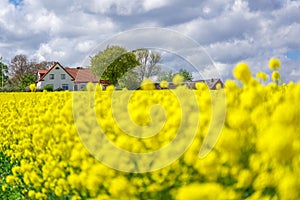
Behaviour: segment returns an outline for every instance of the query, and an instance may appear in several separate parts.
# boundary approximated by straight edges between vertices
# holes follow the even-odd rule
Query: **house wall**
[[[87,83],[76,83],[74,84],[75,88],[74,90],[83,90],[81,89],[85,90],[86,88]],[[76,87],[77,87],[77,88],[76,89]]]
[[[81,82],[79,83],[74,83],[74,90],[80,91],[81,90],[86,90],[86,84],[87,86],[88,82]],[[93,82],[94,85],[99,84],[97,82]]]
[[[53,88],[54,90],[58,88],[63,88],[63,84],[67,84],[68,86],[68,90],[73,90],[74,86],[74,81],[70,75],[58,65],[56,65],[52,70],[47,73],[43,80],[44,81],[39,81],[37,84],[37,88],[42,89],[48,84],[54,85],[53,86]],[[65,79],[63,79],[61,78],[61,74],[65,74]],[[50,79],[51,74],[54,74],[54,79]]]

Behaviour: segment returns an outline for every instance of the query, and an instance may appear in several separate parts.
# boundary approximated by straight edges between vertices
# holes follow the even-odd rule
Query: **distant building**
[[[43,89],[46,85],[50,85],[52,86],[54,90],[61,88],[65,90],[80,90],[86,87],[87,82],[98,83],[99,79],[94,75],[90,69],[78,67],[79,68],[65,68],[58,62],[54,62],[52,66],[47,70],[38,70],[37,84],[37,88],[39,89]]]
[[[224,87],[224,83],[220,80],[222,79],[216,78],[211,78],[213,79],[209,79],[203,80],[193,81],[194,85],[193,88],[195,88],[195,83],[198,82],[204,82],[208,87],[208,88],[212,90],[216,90],[218,88],[216,88],[219,83],[222,89]]]
[[[182,83],[188,87],[188,88],[192,89],[196,89],[196,84],[197,82],[201,82],[205,83],[208,87],[208,88],[212,90],[216,90],[217,88],[217,86],[219,83],[222,89],[224,86],[224,84],[221,79],[217,78],[213,78],[211,79],[202,80],[192,81],[184,82]],[[174,82],[169,82],[168,89],[175,89],[176,87],[177,86],[172,83]],[[157,89],[161,89],[160,87],[160,83],[155,83],[155,88]]]

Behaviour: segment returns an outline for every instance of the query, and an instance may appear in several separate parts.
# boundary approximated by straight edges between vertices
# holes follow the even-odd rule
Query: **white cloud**
[[[80,42],[76,45],[75,49],[80,52],[85,53],[87,53],[92,50],[92,49],[95,45],[95,42],[94,42],[90,40],[87,41],[81,42]]]
[[[255,72],[261,70],[267,70],[268,59],[274,56],[281,58],[284,67],[281,72],[284,78],[294,80],[299,79],[299,60],[291,59],[286,57],[287,52],[299,51],[300,47],[299,37],[300,33],[300,0],[227,0],[205,0],[201,1],[187,0],[121,0],[117,1],[105,0],[90,0],[82,1],[78,0],[53,2],[52,0],[25,0],[19,5],[15,6],[7,0],[0,0],[0,55],[6,63],[17,54],[22,53],[39,60],[57,60],[66,65],[76,67],[83,61],[98,44],[114,35],[132,28],[158,26],[174,29],[193,38],[205,48],[214,61],[217,68],[226,77],[231,77],[231,71],[237,62],[242,60],[248,62]],[[167,50],[167,44],[174,43],[172,36],[163,34],[155,35],[150,32],[148,36],[154,40],[145,41],[135,35],[131,35],[128,39],[140,44],[159,46],[164,46]],[[184,40],[175,42],[177,48],[186,46]],[[201,60],[199,54],[189,57],[197,62]]]
[[[140,12],[141,10],[141,1],[137,0],[117,0],[119,1],[103,0],[100,1],[96,0],[88,0],[80,4],[84,5],[83,6],[83,8],[95,13],[102,14],[109,14],[126,15],[124,16],[129,15],[135,12]]]
[[[143,5],[143,9],[144,7],[145,11],[147,11],[158,8],[163,7],[169,4],[170,3],[172,2],[169,0],[144,0]]]
[[[237,38],[243,38],[247,35],[252,35],[259,27],[259,23],[258,25],[257,21],[260,17],[255,14],[247,13],[243,14],[237,7],[234,11],[222,14],[217,17],[210,19],[204,19],[200,17],[191,21],[174,27],[175,29],[184,33],[194,38],[202,44],[207,44],[227,40],[231,40]]]
[[[59,17],[54,14],[56,13],[51,12],[47,12],[49,11],[43,9],[43,10],[37,12],[31,13],[26,14],[25,16],[26,24],[30,24],[29,30],[33,31],[33,33],[48,32],[52,33],[50,34],[55,34],[59,32],[59,31],[63,25],[63,23]]]
[[[295,76],[300,77],[300,70],[297,70],[293,69],[290,75],[293,76]]]

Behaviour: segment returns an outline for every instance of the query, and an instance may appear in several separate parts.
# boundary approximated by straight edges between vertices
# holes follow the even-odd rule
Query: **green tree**
[[[160,81],[165,81],[172,82],[173,79],[176,74],[177,74],[181,75],[184,79],[184,81],[192,81],[193,78],[191,73],[184,69],[180,69],[178,73],[173,73],[173,71],[171,70],[167,72],[163,72],[159,74],[157,79],[160,83]]]
[[[160,82],[163,81],[172,82],[174,75],[175,75],[172,71],[171,69],[169,72],[161,72],[158,76],[157,80]]]
[[[140,65],[135,69],[138,74],[138,77],[141,83],[145,78],[148,78],[152,76],[158,75],[161,70],[161,66],[160,68],[159,63],[161,61],[161,57],[160,53],[155,51],[142,48],[141,49],[137,49],[133,51],[135,53],[137,60],[140,64]]]
[[[0,57],[0,71],[1,69],[0,74],[0,80],[1,88],[3,88],[3,87],[6,83],[8,79],[8,75],[7,77],[8,71],[8,66],[2,62],[1,63],[2,57]]]
[[[184,81],[192,81],[193,78],[191,73],[189,72],[185,69],[180,69],[178,74],[182,76],[183,78],[184,76]]]
[[[24,74],[26,75],[22,75],[20,78],[20,85],[21,89],[24,89],[30,85],[35,83],[36,79],[36,76],[35,76],[31,74]]]
[[[136,89],[140,87],[141,83],[138,77],[138,76],[137,72],[133,69],[130,70],[121,77],[119,81],[119,86],[122,88],[132,89]]]
[[[136,59],[135,54],[131,52],[126,52],[128,51],[124,48],[119,46],[108,46],[104,51],[100,51],[98,54],[91,58],[91,68],[94,74],[100,78],[100,79],[109,80],[111,84],[115,85],[117,84],[119,79],[128,71],[139,65],[138,61]]]
[[[15,85],[19,85],[20,87],[21,81],[21,77],[29,74],[35,77],[37,74],[37,70],[40,69],[47,69],[49,66],[51,62],[45,61],[38,63],[34,61],[29,61],[26,55],[19,54],[21,55],[16,55],[11,61],[9,65],[10,82],[14,84]],[[28,78],[27,76],[26,80]]]

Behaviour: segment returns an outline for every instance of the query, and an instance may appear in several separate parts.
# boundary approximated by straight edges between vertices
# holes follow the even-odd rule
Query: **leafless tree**
[[[9,65],[9,73],[10,79],[12,82],[19,83],[20,80],[22,76],[27,75],[31,75],[36,76],[37,74],[37,70],[40,69],[46,69],[50,66],[48,65],[52,62],[43,61],[45,62],[38,63],[34,61],[29,61],[26,55],[20,54],[21,55],[17,55],[13,58],[12,59]]]
[[[136,72],[138,73],[138,77],[140,81],[144,80],[146,78],[157,75],[161,71],[161,67],[159,65],[160,60],[161,62],[161,57],[160,53],[152,50],[145,49],[143,48],[144,49],[139,49],[132,51],[135,53],[137,60],[140,64],[139,66],[135,68]]]

